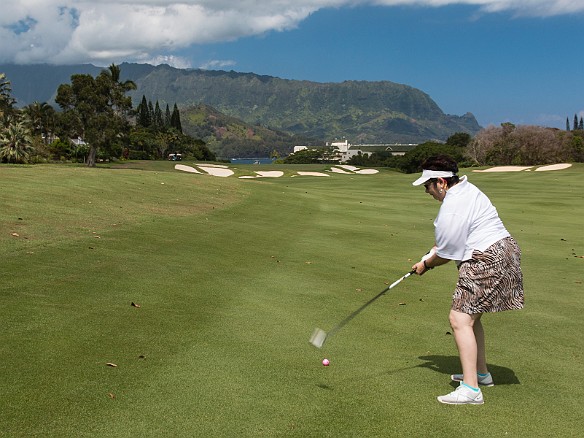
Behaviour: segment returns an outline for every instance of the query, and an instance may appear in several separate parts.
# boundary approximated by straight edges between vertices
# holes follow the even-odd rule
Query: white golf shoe
[[[481,390],[475,391],[461,383],[461,385],[454,391],[446,395],[437,397],[438,401],[445,404],[483,404],[484,402],[483,396]]]

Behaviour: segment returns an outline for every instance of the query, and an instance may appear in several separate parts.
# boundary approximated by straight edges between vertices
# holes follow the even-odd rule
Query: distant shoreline
[[[272,163],[276,160],[275,159],[267,157],[263,157],[265,158],[231,158],[230,160],[231,164],[274,164]]]

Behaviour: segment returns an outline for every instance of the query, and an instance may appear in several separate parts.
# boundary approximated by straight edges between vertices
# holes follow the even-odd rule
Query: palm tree
[[[102,71],[109,77],[112,82],[112,86],[110,92],[110,97],[112,106],[115,112],[120,115],[125,115],[132,106],[131,97],[124,95],[129,91],[138,89],[134,81],[128,80],[121,82],[120,80],[121,74],[121,70],[119,66],[113,63],[107,68],[109,69]]]
[[[111,78],[114,83],[120,85],[125,93],[126,92],[131,90],[135,90],[137,87],[135,83],[131,80],[127,80],[123,82],[120,82],[121,74],[121,70],[119,66],[112,63],[109,67],[107,71]]]
[[[32,130],[32,134],[41,136],[45,144],[49,144],[52,139],[55,126],[55,111],[53,107],[46,102],[40,103],[36,101],[23,108],[23,113],[27,116],[30,121]]]
[[[20,120],[10,122],[0,135],[0,160],[6,160],[7,162],[22,163],[26,163],[34,149],[32,145],[32,139],[30,131],[25,122]]]
[[[12,113],[15,100],[11,95],[11,81],[6,80],[6,76],[4,73],[0,73],[0,121],[3,121]]]

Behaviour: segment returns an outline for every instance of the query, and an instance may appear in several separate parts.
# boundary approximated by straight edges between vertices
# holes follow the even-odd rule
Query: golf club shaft
[[[415,273],[415,270],[412,270],[394,282],[364,304],[359,308],[344,319],[329,331],[327,337],[329,337],[339,330],[349,322],[363,310],[372,303],[406,278]]]

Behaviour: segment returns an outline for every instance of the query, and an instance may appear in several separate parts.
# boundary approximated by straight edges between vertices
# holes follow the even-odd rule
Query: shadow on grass
[[[368,380],[375,379],[384,376],[400,373],[410,369],[419,368],[427,368],[436,372],[449,375],[457,372],[460,368],[460,362],[458,356],[441,356],[433,355],[431,356],[421,356],[419,357],[424,363],[406,367],[382,371],[375,373],[361,376],[356,379],[353,377],[340,380],[335,383],[339,384],[358,381],[362,383]],[[491,364],[488,367],[495,380],[495,385],[502,385],[521,384],[513,370],[509,368]],[[322,390],[335,390],[334,386],[320,382],[315,385]],[[458,382],[452,382],[452,386],[458,386]]]
[[[432,355],[428,356],[421,356],[418,358],[426,362],[417,366],[427,368],[440,373],[449,375],[460,371],[460,362],[458,356],[447,356]],[[493,376],[496,385],[502,385],[521,384],[513,369],[492,364],[488,364],[489,371]]]

